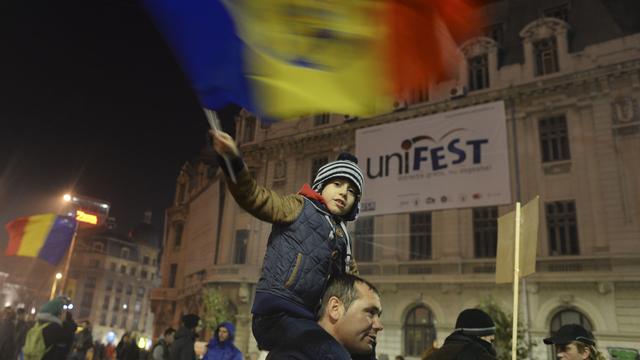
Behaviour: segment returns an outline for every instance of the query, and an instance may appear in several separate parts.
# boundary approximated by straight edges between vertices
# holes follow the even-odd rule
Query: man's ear
[[[584,352],[580,354],[583,360],[589,359],[591,351],[589,348],[590,347],[585,346],[584,351]]]
[[[332,322],[337,322],[342,316],[344,312],[344,305],[339,298],[335,296],[331,296],[328,301],[327,308],[327,314],[329,318]]]

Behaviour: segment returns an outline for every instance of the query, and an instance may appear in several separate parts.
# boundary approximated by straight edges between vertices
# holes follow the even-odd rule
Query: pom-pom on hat
[[[466,309],[459,314],[456,322],[454,332],[461,332],[466,335],[479,336],[495,335],[495,324],[489,315],[485,312],[479,309]]]

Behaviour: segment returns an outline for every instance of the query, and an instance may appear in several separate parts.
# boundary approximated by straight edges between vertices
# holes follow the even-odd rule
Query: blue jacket
[[[235,335],[235,327],[230,322],[222,322],[215,330],[214,337],[209,342],[207,346],[208,349],[203,359],[204,360],[243,360],[242,353],[237,349],[233,343]],[[229,337],[225,342],[220,342],[218,332],[221,327],[225,327],[229,333]]]

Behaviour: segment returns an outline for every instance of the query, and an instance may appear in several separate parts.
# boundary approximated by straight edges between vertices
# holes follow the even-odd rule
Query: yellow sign
[[[85,212],[81,210],[77,210],[76,213],[76,220],[80,221],[81,222],[87,223],[95,225],[98,223],[98,219],[96,215],[88,213]]]

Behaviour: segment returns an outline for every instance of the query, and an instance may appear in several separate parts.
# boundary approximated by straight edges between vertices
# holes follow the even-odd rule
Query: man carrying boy
[[[230,158],[238,182],[227,181],[230,192],[241,207],[259,219],[273,224],[267,247],[261,275],[256,288],[256,293],[252,310],[253,315],[252,330],[261,350],[269,350],[311,328],[318,328],[316,315],[329,278],[346,273],[355,272],[355,264],[351,255],[351,242],[344,222],[355,220],[363,187],[363,176],[353,156],[349,154],[341,154],[336,161],[326,164],[319,169],[311,187],[305,184],[298,194],[282,195],[257,185],[244,164],[234,140],[227,134],[220,131],[212,134],[214,146],[217,153]]]

